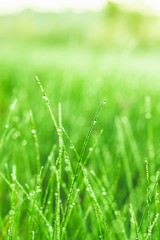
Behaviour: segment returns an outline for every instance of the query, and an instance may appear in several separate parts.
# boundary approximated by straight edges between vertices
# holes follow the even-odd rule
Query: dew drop
[[[92,192],[91,197],[94,198],[94,194]]]
[[[89,151],[93,151],[93,148],[89,148]]]
[[[42,192],[42,189],[39,188],[41,187],[37,186],[37,193],[40,192]]]
[[[13,215],[15,215],[15,211],[14,210],[10,210],[10,214]]]
[[[64,183],[62,183],[62,187],[65,188],[66,186],[66,184]]]
[[[13,136],[13,139],[16,139],[22,134],[18,131],[16,131]]]
[[[29,188],[29,187],[27,183],[25,185],[28,190]]]
[[[43,99],[45,100],[49,100],[48,99],[46,95],[43,95]]]
[[[27,145],[27,141],[25,140],[22,141],[22,146],[26,146]]]
[[[10,110],[13,111],[14,110],[16,105],[17,99],[16,99],[13,104],[10,105]]]
[[[34,129],[33,128],[31,132],[34,134],[36,133],[36,130]]]

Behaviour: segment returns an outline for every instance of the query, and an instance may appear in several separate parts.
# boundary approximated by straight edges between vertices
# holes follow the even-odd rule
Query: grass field
[[[160,161],[160,137],[159,133],[160,97],[159,92],[160,86],[159,75],[159,53],[154,51],[132,51],[132,49],[110,50],[94,50],[86,47],[60,46],[12,43],[12,44],[3,43],[0,47],[0,116],[0,187],[0,239],[97,239],[156,239],[160,239],[159,173]]]

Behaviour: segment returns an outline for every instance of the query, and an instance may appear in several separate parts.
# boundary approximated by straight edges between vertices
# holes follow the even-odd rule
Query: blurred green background
[[[40,147],[42,156],[46,156],[54,140],[54,129],[49,114],[42,101],[41,94],[35,80],[35,75],[38,75],[48,95],[56,115],[58,102],[62,103],[64,127],[68,130],[71,137],[80,149],[89,124],[90,123],[97,108],[104,99],[108,100],[107,107],[104,109],[99,128],[105,128],[104,138],[112,149],[115,141],[115,128],[113,123],[116,116],[127,116],[134,126],[134,131],[138,139],[140,137],[145,139],[144,123],[145,117],[145,97],[149,95],[152,99],[152,106],[155,110],[154,113],[158,116],[153,119],[155,131],[159,123],[158,115],[160,110],[159,95],[159,89],[160,85],[159,76],[160,26],[160,18],[155,15],[127,8],[123,5],[117,4],[109,1],[104,8],[98,12],[94,12],[88,11],[80,13],[76,13],[70,10],[60,13],[41,13],[35,12],[29,9],[19,13],[0,16],[0,116],[1,126],[5,126],[5,120],[8,114],[10,105],[14,99],[18,99],[18,105],[17,112],[13,118],[13,124],[16,130],[21,133],[22,139],[27,139],[28,130],[28,126],[24,126],[29,109],[33,111],[40,143]],[[159,145],[159,139],[154,138],[155,143]],[[145,152],[142,145],[142,153]]]
[[[42,155],[47,153],[52,144],[51,138],[54,136],[54,129],[46,109],[41,100],[41,95],[34,78],[36,74],[38,75],[47,92],[54,110],[56,113],[58,101],[62,103],[63,111],[63,121],[72,138],[80,149],[88,126],[98,106],[104,99],[108,99],[107,109],[104,110],[102,120],[100,127],[105,128],[105,136],[111,135],[106,139],[113,145],[114,133],[114,127],[112,123],[117,114],[128,116],[133,123],[137,119],[134,125],[134,131],[143,138],[144,134],[140,134],[144,129],[138,119],[145,115],[145,95],[153,96],[153,108],[155,103],[156,113],[158,114],[160,110],[159,97],[159,62],[160,40],[160,21],[159,17],[154,15],[127,8],[123,5],[118,4],[111,2],[107,2],[105,8],[98,12],[89,12],[76,13],[70,10],[62,13],[41,13],[35,12],[29,9],[19,13],[10,15],[4,15],[0,17],[0,102],[1,127],[5,125],[4,121],[9,111],[9,106],[15,98],[18,99],[18,110],[15,122],[24,121],[29,110],[33,111],[38,130],[41,145]],[[22,123],[22,132],[28,131]],[[158,118],[153,119],[156,123]],[[77,127],[80,131],[77,134]],[[44,146],[44,141],[47,142]]]
[[[99,103],[104,98],[111,98],[111,104],[117,107],[117,111],[125,111],[129,112],[131,108],[136,107],[140,97],[143,100],[143,95],[152,94],[158,94],[159,79],[160,24],[160,20],[158,16],[126,8],[122,5],[111,2],[108,2],[103,10],[99,12],[91,12],[75,13],[70,10],[63,13],[40,13],[30,10],[26,10],[20,13],[9,15],[0,16],[0,112],[1,116],[0,120],[2,124],[9,107],[14,98],[18,99],[20,107],[25,111],[31,108],[34,112],[39,121],[43,122],[43,118],[41,118],[42,110],[40,94],[34,79],[34,75],[38,75],[44,86],[54,106],[61,100],[64,114],[66,124],[71,125],[70,129],[80,122],[76,119],[85,117],[87,120],[87,114],[92,113]],[[72,122],[71,118],[75,118]],[[83,119],[81,123],[83,126]]]

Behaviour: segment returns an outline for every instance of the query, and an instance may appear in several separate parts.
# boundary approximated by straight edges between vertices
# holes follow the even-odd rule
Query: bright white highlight
[[[67,9],[71,9],[75,11],[77,11],[92,10],[97,11],[103,8],[107,1],[108,0],[4,0],[6,1],[0,0],[0,14],[12,13],[23,10],[28,8],[39,11],[62,11]],[[153,9],[154,12],[160,15],[160,0],[113,0],[116,2],[122,2],[127,5],[137,5],[142,10],[144,5],[148,5],[148,9]]]
[[[6,0],[4,1],[0,1],[0,13],[10,13],[28,8],[40,11],[61,11],[67,9],[72,9],[77,11],[90,10],[98,10],[102,8],[105,5],[106,1],[107,0],[79,0],[81,1],[73,0]]]

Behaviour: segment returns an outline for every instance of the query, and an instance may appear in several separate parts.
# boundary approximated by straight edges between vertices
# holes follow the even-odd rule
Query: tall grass
[[[158,83],[156,79],[158,71],[154,71],[155,80],[151,82],[149,73],[142,64],[140,69],[140,57],[145,62],[144,55],[132,55],[132,60],[128,58],[128,70],[125,65],[126,59],[120,55],[116,57],[124,61],[114,60],[114,54],[106,58],[102,53],[92,60],[92,54],[81,51],[70,56],[69,62],[63,60],[60,52],[55,61],[57,65],[52,73],[50,65],[48,76],[44,74],[47,68],[37,71],[44,86],[36,76],[36,84],[29,80],[32,73],[28,71],[28,79],[20,79],[24,72],[14,63],[20,75],[14,78],[15,84],[11,96],[17,98],[9,109],[7,99],[1,105],[5,110],[2,121],[3,124],[0,131],[0,164],[1,168],[0,175],[0,239],[130,239],[159,239],[159,229],[160,225],[159,216],[160,207],[159,202],[159,122]],[[74,62],[76,54],[85,61]],[[54,60],[52,56],[48,55],[53,64]],[[156,66],[152,66],[151,70],[157,70]],[[107,98],[107,102],[103,102],[103,98]],[[36,70],[35,62],[32,69]],[[138,73],[133,71],[139,68]],[[109,66],[107,71],[104,67]],[[59,68],[62,63],[62,70]],[[27,86],[28,81],[31,85]],[[97,66],[96,70],[93,66]],[[51,76],[53,80],[49,80]]]

